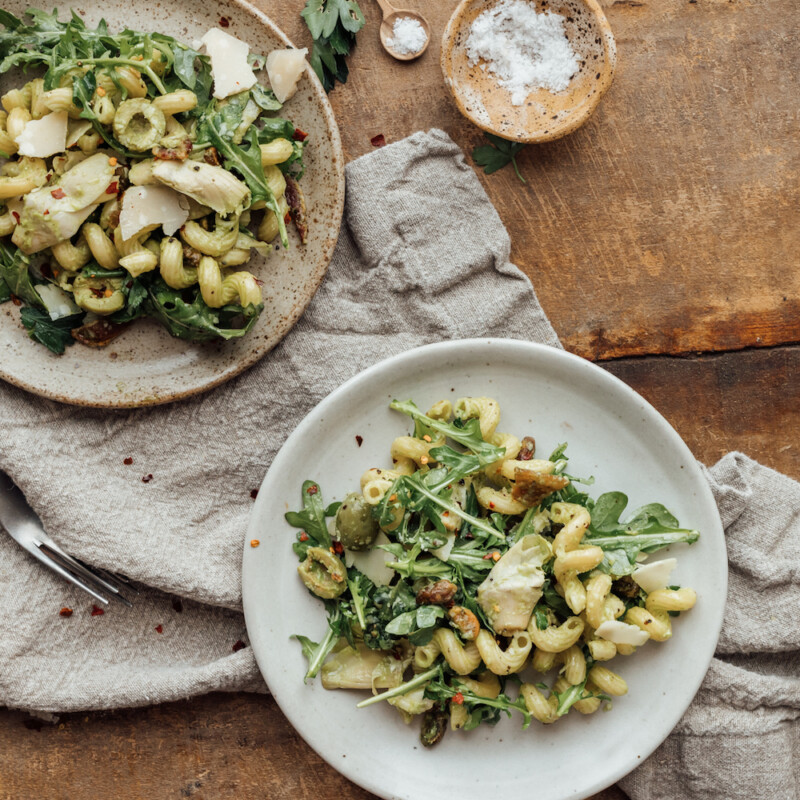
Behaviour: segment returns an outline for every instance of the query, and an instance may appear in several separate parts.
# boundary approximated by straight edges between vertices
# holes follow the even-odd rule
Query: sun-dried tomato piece
[[[302,244],[306,244],[308,236],[308,229],[305,199],[297,181],[292,177],[286,174],[286,188],[285,195],[289,208],[289,213],[291,218],[294,223],[300,237]]]
[[[441,579],[420,589],[416,596],[416,601],[418,605],[428,604],[435,605],[451,605],[454,597],[458,590],[457,585],[446,579]]]
[[[526,461],[533,459],[536,447],[534,438],[526,435],[522,440],[520,452],[517,456],[517,460]]]
[[[307,133],[296,127],[292,136],[294,141],[303,142],[308,137]]]
[[[90,323],[76,328],[71,331],[73,338],[80,343],[86,346],[93,347],[103,347],[107,345],[121,334],[128,327],[128,323],[114,323],[105,319],[100,319]],[[103,296],[102,292],[97,296]]]
[[[375,136],[370,139],[371,145],[374,147],[384,147],[387,143],[384,135],[382,133]]]
[[[221,166],[221,160],[218,152],[215,147],[212,146],[205,149],[203,153],[203,158],[204,162],[210,165],[215,166]]]

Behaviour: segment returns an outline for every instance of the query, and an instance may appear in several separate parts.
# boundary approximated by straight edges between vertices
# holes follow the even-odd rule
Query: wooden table
[[[640,392],[666,416],[700,459],[709,464],[733,448],[800,479],[800,269],[798,144],[796,140],[798,52],[796,46],[800,9],[794,0],[601,0],[618,41],[619,67],[613,87],[585,128],[558,142],[526,148],[519,159],[525,185],[508,169],[481,179],[512,237],[512,259],[531,277],[543,305],[568,350],[596,361]],[[153,800],[189,797],[222,800],[229,798],[370,798],[322,762],[293,731],[269,697],[219,694],[164,706],[111,713],[67,714],[54,724],[39,723],[18,712],[0,711],[0,799],[102,798]],[[349,159],[371,150],[370,138],[381,132],[390,143],[420,129],[443,127],[469,154],[483,135],[459,116],[443,85],[438,63],[440,34],[457,0],[407,0],[428,15],[435,37],[427,54],[417,63],[400,65],[379,50],[377,4],[360,0],[368,21],[350,62],[351,80],[330,94]],[[298,15],[302,0],[260,0],[263,7],[299,45],[309,41]],[[625,797],[614,787],[596,796],[605,800]]]

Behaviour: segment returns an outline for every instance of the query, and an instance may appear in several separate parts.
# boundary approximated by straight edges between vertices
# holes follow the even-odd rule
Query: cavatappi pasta
[[[91,31],[75,13],[68,22],[60,22],[55,14],[31,10],[20,20],[7,13],[3,25],[21,35],[1,37],[0,56],[4,71],[22,62],[24,69],[0,98],[0,304],[14,296],[25,304],[20,317],[32,336],[58,354],[74,339],[95,346],[107,343],[136,317],[153,316],[174,336],[198,341],[241,337],[251,330],[263,308],[262,283],[246,267],[256,253],[267,257],[277,240],[288,247],[286,224],[291,217],[304,244],[307,233],[304,199],[296,180],[302,176],[305,133],[273,113],[282,107],[272,90],[258,82],[254,71],[266,67],[263,57],[236,64],[220,50],[244,44],[219,28],[208,31],[199,51],[166,35],[107,31],[104,22]]]
[[[454,402],[438,400],[425,415],[410,401],[393,401],[390,407],[413,418],[414,430],[390,443],[391,466],[372,466],[361,474],[360,490],[325,508],[319,485],[307,480],[302,489],[304,510],[286,514],[287,522],[300,529],[293,547],[300,560],[299,576],[311,593],[328,600],[328,635],[318,644],[298,636],[309,663],[306,679],[323,670],[325,688],[357,688],[374,692],[359,707],[387,699],[407,720],[424,714],[423,744],[435,743],[447,727],[467,730],[516,710],[524,720],[552,724],[573,710],[589,715],[629,690],[623,675],[607,663],[650,642],[664,642],[671,637],[673,617],[692,608],[697,598],[692,588],[668,585],[675,560],[649,561],[647,555],[666,546],[697,541],[698,531],[682,529],[666,508],[654,502],[633,513],[634,529],[619,520],[628,498],[616,491],[591,500],[566,473],[565,444],[546,458],[536,458],[534,438],[500,432],[500,405],[490,397],[463,397]],[[387,681],[386,665],[392,657],[408,659]]]

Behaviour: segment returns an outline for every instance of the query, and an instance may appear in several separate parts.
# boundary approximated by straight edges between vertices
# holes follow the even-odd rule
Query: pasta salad
[[[159,32],[109,31],[104,20],[91,29],[74,10],[66,23],[49,13],[30,8],[22,19],[0,9],[0,74],[18,69],[34,75],[0,97],[0,302],[23,304],[20,319],[32,338],[59,354],[76,340],[91,347],[107,344],[135,319],[151,316],[177,338],[199,341],[240,338],[251,330],[263,308],[261,281],[244,268],[254,252],[267,256],[275,239],[288,246],[286,223],[291,217],[304,244],[307,233],[305,203],[297,181],[302,176],[305,133],[274,114],[293,93],[305,66],[305,50],[275,50],[266,56],[250,53],[248,44],[215,27],[190,45]],[[265,69],[271,89],[259,83],[256,73]]]
[[[413,434],[396,438],[391,445],[392,468],[369,468],[361,477],[360,490],[326,507],[319,484],[307,480],[302,487],[303,509],[285,514],[289,524],[299,529],[292,547],[301,562],[297,573],[307,588],[324,603],[328,619],[327,633],[318,641],[296,635],[308,664],[305,680],[319,676],[325,689],[361,689],[373,692],[358,707],[386,700],[408,721],[421,716],[423,745],[436,744],[448,728],[469,730],[516,711],[527,729],[533,720],[552,724],[573,710],[587,715],[627,692],[626,681],[606,663],[630,655],[650,641],[665,642],[672,636],[673,617],[695,606],[694,590],[669,583],[676,559],[647,560],[649,554],[675,543],[695,543],[699,531],[684,528],[662,504],[650,502],[622,521],[628,499],[622,492],[608,492],[593,500],[580,485],[594,482],[569,475],[565,443],[546,458],[538,458],[534,438],[499,432],[500,406],[493,398],[465,396],[454,404],[443,399],[424,414],[412,401],[393,401],[390,407],[414,420]]]

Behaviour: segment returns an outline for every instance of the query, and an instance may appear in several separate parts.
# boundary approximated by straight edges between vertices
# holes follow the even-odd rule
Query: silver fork
[[[0,524],[17,543],[45,565],[62,577],[85,591],[100,602],[107,605],[110,601],[102,592],[107,593],[130,608],[132,603],[121,593],[123,589],[138,594],[127,578],[90,566],[66,553],[47,535],[37,515],[30,507],[21,491],[6,473],[0,471]]]

